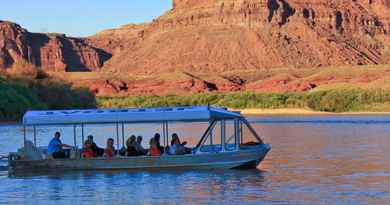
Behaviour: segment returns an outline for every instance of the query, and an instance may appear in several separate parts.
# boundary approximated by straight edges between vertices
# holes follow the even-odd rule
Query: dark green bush
[[[87,89],[83,88],[74,88],[69,84],[64,83],[53,80],[45,80],[38,82],[32,82],[29,86],[33,93],[34,93],[47,105],[49,109],[72,109],[87,108],[96,107],[96,103],[94,94]]]
[[[81,88],[72,88],[72,86],[68,84],[47,79],[39,81],[19,78],[9,79],[0,78],[0,120],[16,120],[21,118],[24,113],[28,110],[55,109],[68,109],[91,108],[96,107],[96,102],[94,94],[87,89]]]
[[[15,83],[10,83],[1,78],[0,79],[0,119],[7,120],[13,120],[20,119],[24,112],[31,109],[44,109],[48,107],[39,100],[40,99],[25,86]]]

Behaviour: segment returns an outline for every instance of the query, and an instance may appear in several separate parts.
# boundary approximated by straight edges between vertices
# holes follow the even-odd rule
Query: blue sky
[[[32,32],[51,32],[64,33],[70,36],[85,36],[92,35],[99,31],[110,28],[114,28],[124,24],[133,23],[149,22],[171,8],[172,5],[171,0],[1,0],[0,8],[1,6],[0,19],[15,22]]]

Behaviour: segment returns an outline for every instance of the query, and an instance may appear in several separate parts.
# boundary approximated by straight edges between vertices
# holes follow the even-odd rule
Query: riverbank
[[[229,92],[231,93],[209,92],[189,95],[143,96],[109,97],[95,97],[94,93],[84,88],[76,88],[69,84],[62,83],[52,79],[33,80],[12,78],[0,78],[0,121],[19,121],[26,110],[59,109],[74,109],[107,108],[150,107],[200,106],[208,105],[213,106],[227,107],[236,110],[241,110],[243,114],[250,115],[301,115],[348,114],[362,115],[385,114],[390,114],[390,90],[382,89],[335,89],[304,92],[282,93]]]

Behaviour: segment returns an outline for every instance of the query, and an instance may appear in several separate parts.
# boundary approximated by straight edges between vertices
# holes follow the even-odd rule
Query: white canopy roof
[[[213,119],[227,119],[240,118],[242,117],[240,113],[229,111],[223,108],[203,106],[199,107],[177,107],[165,108],[125,109],[101,109],[79,110],[66,110],[44,111],[29,111],[23,116],[23,125],[48,125],[71,124],[83,124],[112,123],[123,122],[127,123],[146,122],[178,121],[207,121]]]

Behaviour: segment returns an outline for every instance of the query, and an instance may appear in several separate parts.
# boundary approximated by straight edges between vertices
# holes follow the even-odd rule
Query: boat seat
[[[39,148],[34,145],[34,143],[28,140],[25,143],[24,147],[20,150],[23,154],[24,158],[30,160],[41,160],[45,158],[46,158],[46,156]]]

